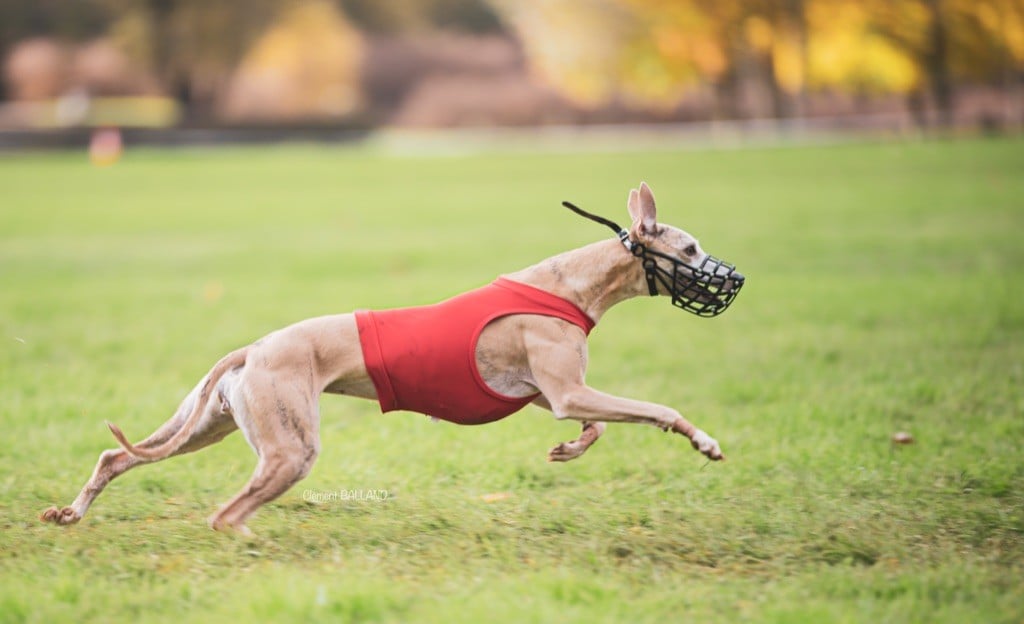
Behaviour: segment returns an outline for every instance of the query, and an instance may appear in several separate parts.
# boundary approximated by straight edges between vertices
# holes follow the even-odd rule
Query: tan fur
[[[119,427],[108,421],[107,425],[118,442],[128,453],[137,458],[153,461],[164,459],[173,454],[192,434],[201,417],[203,411],[207,406],[212,393],[212,389],[228,370],[243,366],[250,347],[244,347],[229,354],[223,358],[211,369],[201,387],[198,398],[192,411],[186,419],[183,426],[170,438],[165,442],[153,448],[143,448],[132,445],[127,439]]]
[[[376,392],[365,367],[353,314],[340,314],[309,319],[279,330],[222,358],[179,407],[174,417],[148,438],[133,446],[115,425],[109,427],[122,448],[104,451],[89,482],[70,507],[48,509],[40,516],[46,521],[67,525],[78,521],[109,481],[136,465],[203,448],[239,428],[259,457],[256,470],[248,485],[209,519],[211,527],[249,532],[244,523],[259,506],[278,497],[308,473],[320,451],[318,397],[324,392],[376,399]],[[602,435],[608,422],[645,423],[684,435],[699,452],[714,460],[724,459],[717,443],[668,406],[609,395],[586,385],[587,345],[583,330],[561,319],[532,315],[512,315],[491,322],[481,334],[475,354],[482,377],[494,390],[509,396],[541,395],[534,403],[551,411],[556,418],[583,421],[580,438],[557,445],[548,452],[548,461],[567,461],[580,456]],[[640,263],[614,238],[558,255],[505,277],[551,292],[576,304],[597,322],[612,305],[648,292]],[[693,237],[679,229],[657,224],[653,193],[645,184],[630,193],[627,207],[632,218],[631,237],[653,249],[680,256],[688,246],[703,254]],[[215,389],[220,401],[210,401]]]

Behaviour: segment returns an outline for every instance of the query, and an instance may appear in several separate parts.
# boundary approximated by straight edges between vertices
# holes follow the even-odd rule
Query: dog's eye
[[[684,253],[688,256],[692,256],[696,255],[697,251],[696,246],[692,244],[691,244],[684,249]]]

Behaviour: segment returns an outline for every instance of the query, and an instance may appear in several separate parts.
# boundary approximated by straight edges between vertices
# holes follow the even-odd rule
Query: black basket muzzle
[[[691,265],[672,256],[651,250],[645,246],[630,239],[627,231],[608,219],[587,212],[565,200],[562,205],[584,217],[607,226],[616,232],[621,242],[631,254],[641,260],[650,295],[655,296],[660,294],[658,287],[659,283],[671,298],[673,305],[702,317],[713,317],[719,315],[729,307],[744,284],[745,278],[735,270],[735,266],[707,254],[699,266]],[[662,264],[672,268],[667,270]]]
[[[647,249],[644,245],[627,240],[623,241],[632,254],[641,260],[644,269],[650,295],[654,296],[660,294],[658,287],[659,283],[664,293],[670,294],[673,305],[702,317],[714,317],[725,311],[735,298],[745,281],[744,276],[736,271],[735,266],[708,254],[699,266],[691,265],[671,256]],[[671,269],[663,268],[666,263]]]

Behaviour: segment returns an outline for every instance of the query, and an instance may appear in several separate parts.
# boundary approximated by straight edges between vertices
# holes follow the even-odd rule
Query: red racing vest
[[[487,323],[508,315],[529,314],[559,318],[578,326],[588,335],[596,323],[575,304],[543,290],[504,278],[499,278],[493,283],[433,305],[378,311],[358,310],[355,314],[364,361],[377,392],[381,411],[410,410],[458,424],[472,425],[489,423],[503,418],[521,409],[539,396],[511,397],[500,394],[486,385],[476,365],[475,350],[480,335]]]

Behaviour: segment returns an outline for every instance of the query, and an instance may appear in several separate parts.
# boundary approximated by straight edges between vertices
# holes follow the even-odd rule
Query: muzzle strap
[[[628,231],[622,228],[614,222],[603,217],[587,212],[568,201],[563,201],[562,205],[579,215],[608,227],[614,231],[628,251],[633,252],[635,244],[629,238]]]
[[[650,296],[658,296],[657,285],[657,266],[655,260],[646,256],[646,249],[642,244],[633,243],[631,250],[634,256],[641,258],[649,291]]]
[[[626,249],[634,256],[642,260],[650,296],[658,295],[655,265],[655,261],[646,257],[646,248],[642,244],[633,242],[629,237],[628,231],[609,219],[587,212],[568,201],[563,201],[562,205],[581,216],[611,228],[615,232]]]

